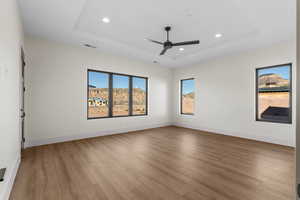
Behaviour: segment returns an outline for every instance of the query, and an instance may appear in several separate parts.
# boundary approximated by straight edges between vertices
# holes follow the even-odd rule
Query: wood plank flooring
[[[294,179],[295,175],[294,156],[294,149],[287,147],[248,140],[208,133],[177,127],[166,127],[123,134],[42,146],[26,149],[23,153],[23,158],[10,199],[15,200],[294,200]]]

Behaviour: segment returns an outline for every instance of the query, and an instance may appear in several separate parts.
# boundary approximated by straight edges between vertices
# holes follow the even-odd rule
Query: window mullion
[[[132,101],[133,97],[131,96],[133,95],[132,92],[132,76],[129,76],[129,116],[132,116],[133,111],[132,113],[133,108]]]
[[[112,117],[113,101],[113,86],[112,73],[110,73],[109,76],[109,117]]]

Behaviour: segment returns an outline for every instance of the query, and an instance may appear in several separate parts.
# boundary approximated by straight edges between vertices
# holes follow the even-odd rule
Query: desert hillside
[[[129,103],[129,98],[128,89],[122,88],[115,88],[117,89],[113,89],[113,116],[115,116],[128,115]],[[146,92],[141,89],[137,88],[133,88],[133,94],[132,98],[133,102],[133,111],[132,109],[133,114],[145,114],[146,112]],[[89,107],[89,117],[103,117],[108,115],[108,104],[105,103],[100,105],[96,105],[94,101],[95,100],[91,100],[91,103]],[[89,90],[89,97],[90,99],[97,98],[101,99],[107,102],[108,102],[108,100],[109,92],[107,88],[96,88],[90,85]]]
[[[105,98],[103,99],[108,99],[108,88],[94,88],[90,87],[89,90],[89,98],[98,97]]]
[[[259,88],[266,88],[283,87],[288,87],[289,83],[289,81],[283,78],[277,74],[265,74],[260,76],[259,76],[258,80]]]
[[[123,104],[128,102],[128,89],[122,88],[116,88],[118,89],[113,89],[114,103],[114,104],[118,105],[119,104]],[[145,91],[144,91],[141,89],[137,88],[133,88],[133,104],[137,105],[141,104],[145,104],[146,99],[145,96]],[[91,88],[90,86],[89,91],[89,98],[98,97],[105,99],[108,99],[108,89],[106,88]]]
[[[186,94],[182,96],[186,98],[190,98],[194,99],[195,93],[193,92],[189,93]]]
[[[194,113],[194,101],[195,93],[193,92],[189,93],[188,93],[184,95],[183,94],[182,101],[182,112],[185,113],[190,113],[190,114]]]

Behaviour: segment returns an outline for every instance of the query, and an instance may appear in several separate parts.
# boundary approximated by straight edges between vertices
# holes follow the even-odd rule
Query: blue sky
[[[98,88],[108,88],[108,83],[109,75],[105,73],[95,72],[89,72],[89,85],[92,85],[97,87]],[[116,88],[128,88],[129,86],[129,77],[127,76],[117,75],[113,75],[113,86]],[[146,80],[142,78],[134,77],[132,79],[133,88],[139,88],[143,90],[147,89],[146,88]]]
[[[146,79],[141,78],[133,77],[133,82],[132,80],[133,88],[139,88],[143,90],[146,90]]]
[[[89,85],[97,86],[95,87],[98,88],[108,88],[108,83],[109,75],[104,73],[94,72],[89,72]]]
[[[129,88],[129,77],[125,76],[117,75],[113,75],[113,87],[116,88]]]
[[[259,76],[265,74],[272,73],[277,74],[283,78],[286,79],[290,79],[290,73],[289,69],[290,70],[289,66],[283,66],[281,67],[276,67],[272,68],[260,69],[258,72],[258,74]]]
[[[195,91],[195,87],[194,80],[186,80],[182,81],[182,92],[183,94],[187,94]]]

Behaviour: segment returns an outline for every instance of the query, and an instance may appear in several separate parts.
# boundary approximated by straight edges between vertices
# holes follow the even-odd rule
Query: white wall
[[[160,67],[154,64],[146,64],[129,60],[125,58],[108,55],[95,50],[84,47],[80,47],[67,45],[32,37],[26,37],[25,40],[27,60],[27,88],[26,107],[27,111],[26,126],[26,132],[27,146],[37,145],[41,144],[73,139],[124,132],[128,131],[169,125],[171,121],[170,110],[171,93],[170,86],[171,82],[170,69]],[[98,70],[122,73],[149,77],[149,115],[145,116],[87,120],[87,68]]]
[[[174,89],[173,98],[175,101],[173,108],[174,112],[174,121],[176,125],[230,135],[286,145],[295,146],[295,112],[293,112],[293,124],[280,124],[255,121],[255,68],[287,63],[293,62],[293,72],[295,72],[296,66],[296,47],[295,42],[285,42],[274,46],[257,50],[253,50],[235,55],[228,56],[194,66],[181,68],[175,70],[173,80]],[[196,110],[194,116],[183,116],[179,114],[179,90],[180,80],[186,78],[196,78]],[[293,94],[295,93],[295,73],[293,73]],[[293,108],[295,108],[295,94],[293,96]]]
[[[125,58],[108,55],[92,49],[67,45],[28,36],[25,40],[27,60],[27,88],[26,107],[27,111],[26,130],[27,146],[29,146],[87,137],[110,134],[161,126],[173,123],[177,125],[229,135],[248,138],[291,146],[295,146],[295,112],[293,112],[293,124],[280,124],[255,121],[255,68],[293,62],[293,73],[296,67],[296,60],[295,42],[286,42],[262,49],[245,52],[235,55],[228,56],[194,66],[185,67],[172,70],[154,65],[132,61]],[[87,68],[145,76],[149,77],[149,116],[143,117],[133,117],[86,120],[86,72]],[[196,111],[194,116],[180,116],[179,111],[179,85],[180,79],[196,77],[197,90],[196,95]],[[293,86],[295,86],[295,72],[293,74]],[[293,107],[295,107],[295,95],[293,96]]]
[[[22,29],[18,13],[18,8],[15,0],[2,0],[0,8],[0,69],[0,143],[0,168],[5,167],[7,170],[4,182],[0,183],[0,200],[8,199],[9,194],[20,159],[20,120],[19,116],[20,102],[20,68],[21,64],[20,59],[20,52],[22,41]]]

